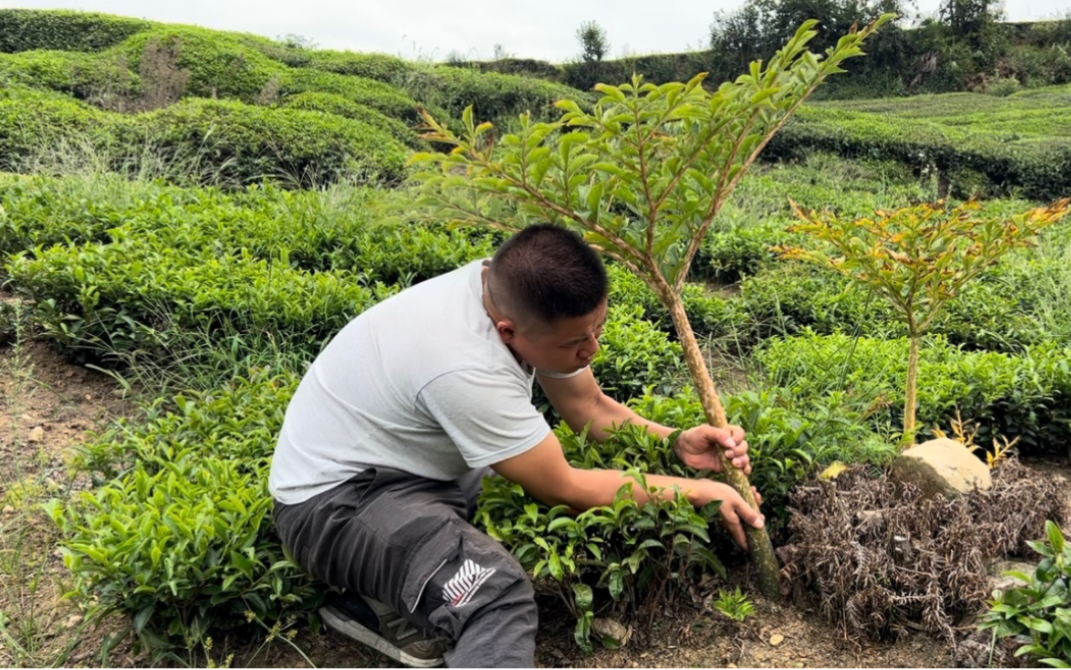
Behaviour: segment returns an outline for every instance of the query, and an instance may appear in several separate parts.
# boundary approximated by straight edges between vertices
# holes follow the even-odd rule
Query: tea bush
[[[669,393],[677,389],[686,372],[682,350],[679,344],[669,340],[665,332],[658,330],[654,324],[643,319],[641,307],[611,306],[608,311],[607,320],[600,342],[600,348],[592,362],[593,369],[603,391],[620,401],[642,395],[646,389],[653,389],[657,393]]]
[[[0,170],[18,172],[26,162],[39,154],[43,148],[59,144],[73,137],[78,138],[91,145],[106,146],[115,125],[114,115],[90,107],[61,94],[35,90],[15,85],[0,88]]]
[[[629,473],[635,481],[624,484],[612,505],[592,508],[573,517],[565,505],[549,508],[524,493],[521,487],[502,478],[486,478],[476,522],[513,552],[540,589],[557,595],[577,620],[575,638],[579,645],[590,650],[591,623],[597,610],[635,624],[641,634],[649,633],[655,617],[683,593],[682,586],[705,572],[714,571],[724,576],[724,567],[712,548],[709,527],[718,517],[719,504],[713,503],[698,510],[684,498],[639,504],[629,494],[630,489],[648,486],[641,470],[659,471],[644,462],[633,462]],[[620,431],[602,447],[588,447],[584,435],[577,435],[564,426],[558,429],[568,459],[581,468],[603,458],[589,458],[589,453],[612,454],[625,444],[641,444],[642,451],[670,453],[670,443],[633,428]]]
[[[274,530],[267,481],[269,459],[285,406],[298,380],[291,374],[274,375],[262,369],[215,392],[174,398],[178,412],[162,412],[157,404],[143,423],[125,422],[110,429],[82,451],[81,464],[109,478],[101,487],[76,493],[66,504],[54,500],[50,507],[52,517],[66,536],[61,549],[74,577],[74,595],[88,607],[92,619],[115,611],[129,616],[138,640],[160,649],[193,648],[214,630],[233,628],[256,618],[270,626],[289,612],[315,610],[324,591],[285,555]]]
[[[1066,137],[1023,133],[1016,125],[998,132],[977,132],[918,119],[894,120],[873,114],[828,108],[804,108],[771,142],[764,153],[767,159],[797,157],[810,150],[830,151],[846,157],[866,156],[900,161],[918,170],[934,168],[948,176],[964,169],[985,177],[992,193],[1021,193],[1026,197],[1040,199],[1058,199],[1071,190],[1071,146]]]
[[[371,107],[354,102],[337,94],[308,92],[288,97],[283,103],[283,107],[311,111],[318,111],[364,122],[390,134],[396,139],[415,149],[426,150],[427,146],[419,137],[416,131],[397,119],[388,116]]]
[[[420,67],[398,57],[377,53],[359,53],[347,51],[325,50],[310,51],[308,63],[304,67],[322,71],[371,79],[397,86],[407,78],[413,76]]]
[[[190,99],[161,110],[146,113],[123,132],[123,143],[137,148],[148,139],[162,156],[196,155],[214,167],[213,180],[228,186],[243,186],[248,183],[271,179],[302,188],[315,188],[342,180],[370,181],[390,184],[402,180],[409,151],[404,145],[372,125],[331,115],[292,109],[269,109],[231,101]]]
[[[958,410],[963,419],[979,426],[978,444],[988,449],[994,436],[1020,437],[1019,448],[1024,452],[1049,452],[1065,448],[1071,438],[1071,350],[1051,344],[1039,344],[1018,355],[990,352],[966,352],[948,343],[947,339],[939,336],[928,339],[921,350],[918,399],[919,425],[926,432],[937,426],[947,431]],[[906,383],[907,339],[885,340],[839,334],[824,336],[806,332],[798,336],[772,340],[755,355],[766,368],[769,381],[803,400],[812,401],[831,396],[842,396],[866,413],[873,424],[896,430],[903,412],[902,390]]]
[[[116,68],[100,55],[70,51],[30,51],[14,54],[0,54],[0,75],[6,78],[9,82],[35,88],[51,90],[67,94],[79,99],[86,99],[112,82],[116,77]],[[136,81],[136,74],[127,76]]]
[[[344,271],[311,274],[239,253],[218,256],[210,249],[197,256],[165,246],[153,247],[140,241],[78,247],[60,246],[37,250],[37,259],[17,255],[6,266],[14,291],[35,302],[35,315],[47,336],[69,351],[121,361],[133,357],[160,362],[185,352],[172,350],[183,334],[194,333],[203,336],[202,346],[217,346],[226,339],[237,345],[258,332],[269,335],[280,349],[314,353],[350,319],[393,290],[381,285],[366,288],[359,277]]]
[[[371,107],[390,117],[398,119],[409,125],[415,125],[421,122],[417,102],[400,88],[376,80],[321,71],[310,68],[293,68],[282,75],[280,94],[285,97],[307,92],[326,93],[338,95],[350,101]]]
[[[1023,656],[1034,662],[1053,667],[1065,667],[1071,663],[1071,567],[1071,551],[1059,526],[1052,521],[1046,521],[1046,539],[1028,543],[1042,558],[1032,573],[1013,573],[1022,583],[996,594],[980,628],[992,631],[997,638],[1011,638],[1019,643],[1015,656]]]
[[[0,52],[17,52],[39,50],[100,51],[115,45],[137,33],[148,29],[155,24],[143,20],[106,14],[64,10],[53,10],[1,9],[0,14]]]
[[[188,26],[162,26],[137,33],[107,52],[111,56],[123,55],[132,71],[137,72],[150,43],[158,43],[163,49],[177,52],[178,58],[174,65],[190,71],[186,96],[230,98],[252,103],[272,78],[285,76],[288,69],[269,59],[258,51],[243,44],[232,34]]]

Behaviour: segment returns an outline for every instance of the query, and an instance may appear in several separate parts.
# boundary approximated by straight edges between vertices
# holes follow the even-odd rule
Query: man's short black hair
[[[606,300],[608,292],[608,277],[601,258],[579,235],[565,228],[550,224],[538,224],[526,228],[508,239],[496,252],[491,263],[489,285],[492,301],[514,319],[534,316],[545,323],[552,323],[560,318],[580,317],[591,313]]]

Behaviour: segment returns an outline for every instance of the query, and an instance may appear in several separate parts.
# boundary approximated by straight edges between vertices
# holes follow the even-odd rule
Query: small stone
[[[27,413],[23,413],[25,414],[20,415],[19,419],[23,422],[31,422],[33,421],[33,417],[29,414]]]
[[[44,436],[44,430],[42,426],[37,426],[29,431],[28,441],[34,443],[38,443],[43,442]]]
[[[777,646],[781,644],[784,640],[784,636],[780,634],[775,634],[769,639],[769,643],[773,646]]]
[[[65,623],[65,627],[69,629],[77,626],[83,622],[84,618],[82,615],[75,614],[70,616]]]
[[[631,637],[632,632],[631,629],[612,619],[602,618],[595,618],[592,622],[592,629],[599,637],[611,639],[621,647],[625,646]]]
[[[69,378],[73,377],[75,373],[74,370],[66,370],[64,374],[65,377]]]
[[[89,401],[93,400],[93,395],[91,394],[87,394],[83,397],[85,397],[85,400]]]
[[[15,508],[11,505],[5,505],[3,509],[3,514],[8,515],[13,514],[16,512]]]
[[[911,483],[919,487],[927,499],[939,494],[949,498],[976,490],[989,490],[993,484],[988,467],[963,444],[948,438],[938,438],[910,448],[901,453],[890,465],[890,474],[896,481]]]

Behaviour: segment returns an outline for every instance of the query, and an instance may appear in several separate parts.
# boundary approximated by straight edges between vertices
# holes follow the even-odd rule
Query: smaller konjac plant
[[[975,199],[950,209],[942,202],[926,203],[889,212],[879,210],[874,217],[848,220],[829,213],[806,212],[793,202],[801,222],[789,228],[793,232],[807,234],[816,244],[809,248],[781,248],[783,257],[800,259],[828,267],[869,288],[887,301],[907,327],[910,341],[903,437],[904,446],[911,444],[915,437],[919,351],[921,339],[950,301],[956,297],[967,283],[995,264],[1011,249],[1030,245],[1038,233],[1067,214],[1071,201],[1069,197],[1052,205],[1008,217],[994,216],[975,217],[980,207]]]

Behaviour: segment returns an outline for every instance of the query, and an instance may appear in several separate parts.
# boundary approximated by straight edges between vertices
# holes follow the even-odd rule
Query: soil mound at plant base
[[[993,489],[968,493],[951,500],[939,494],[927,499],[917,486],[896,483],[884,474],[873,478],[864,466],[850,469],[832,481],[816,480],[800,486],[790,499],[792,541],[779,549],[785,588],[796,598],[817,597],[819,612],[844,630],[845,637],[879,639],[902,636],[911,628],[942,636],[953,648],[957,643],[956,626],[969,623],[984,610],[991,586],[985,565],[994,559],[1033,555],[1026,542],[1043,537],[1047,518],[1063,526],[1068,517],[1061,491],[1067,484],[1059,475],[1040,476],[1013,459],[1004,462],[993,473]]]

